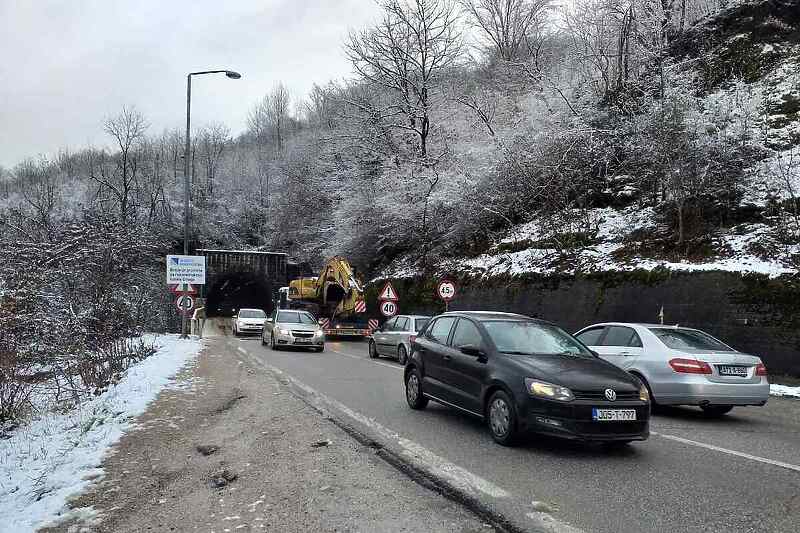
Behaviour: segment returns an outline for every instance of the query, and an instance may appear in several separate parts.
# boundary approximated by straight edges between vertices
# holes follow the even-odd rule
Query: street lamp
[[[241,74],[237,72],[229,70],[211,70],[207,71],[190,72],[187,76],[187,96],[186,119],[186,130],[184,160],[184,200],[185,204],[184,211],[184,255],[188,255],[189,251],[190,211],[190,160],[189,156],[190,150],[190,123],[191,101],[191,86],[192,76],[209,74],[224,73],[229,79],[241,79]],[[182,337],[187,339],[187,317],[184,312],[182,320]]]

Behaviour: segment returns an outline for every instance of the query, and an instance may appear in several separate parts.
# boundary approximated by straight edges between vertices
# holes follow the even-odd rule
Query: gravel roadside
[[[469,511],[405,477],[288,391],[266,372],[250,367],[226,346],[223,337],[210,338],[195,367],[185,371],[181,377],[192,386],[163,392],[138,421],[138,427],[124,436],[104,462],[105,475],[91,490],[71,502],[74,508],[91,508],[95,511],[80,513],[84,520],[66,522],[43,531],[136,532],[149,531],[202,531],[215,532],[266,531],[383,531],[484,532],[494,530]]]

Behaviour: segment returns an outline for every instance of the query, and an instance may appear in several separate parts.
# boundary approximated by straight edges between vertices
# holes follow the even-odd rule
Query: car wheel
[[[401,344],[399,348],[398,349],[398,361],[401,365],[405,365],[407,361],[407,352],[405,346]]]
[[[406,397],[407,402],[410,408],[416,410],[424,409],[428,403],[428,399],[423,395],[422,386],[422,380],[418,370],[414,368],[409,372],[407,373],[405,381]]]
[[[321,353],[322,352],[323,352],[325,348],[324,344],[322,345],[317,348],[317,351]]]
[[[516,440],[518,431],[517,424],[517,415],[511,398],[503,391],[498,391],[493,394],[488,403],[487,409],[489,428],[492,436],[495,441],[500,444],[506,446],[514,444]]]
[[[714,418],[722,416],[728,413],[733,409],[733,405],[704,405],[706,406],[701,406],[701,408],[707,417]]]
[[[375,359],[379,357],[374,340],[370,340],[368,349],[369,351],[369,357],[373,359]]]

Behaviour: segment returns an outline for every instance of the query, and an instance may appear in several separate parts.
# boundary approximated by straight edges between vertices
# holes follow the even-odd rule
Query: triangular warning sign
[[[398,297],[396,292],[394,288],[390,282],[387,282],[380,294],[379,297],[380,300],[389,301],[397,301]]]

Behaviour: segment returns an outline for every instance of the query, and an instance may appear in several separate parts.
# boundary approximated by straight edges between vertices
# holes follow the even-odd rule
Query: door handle
[[[448,355],[443,355],[443,360],[446,361],[450,361],[452,360],[452,356]]]

